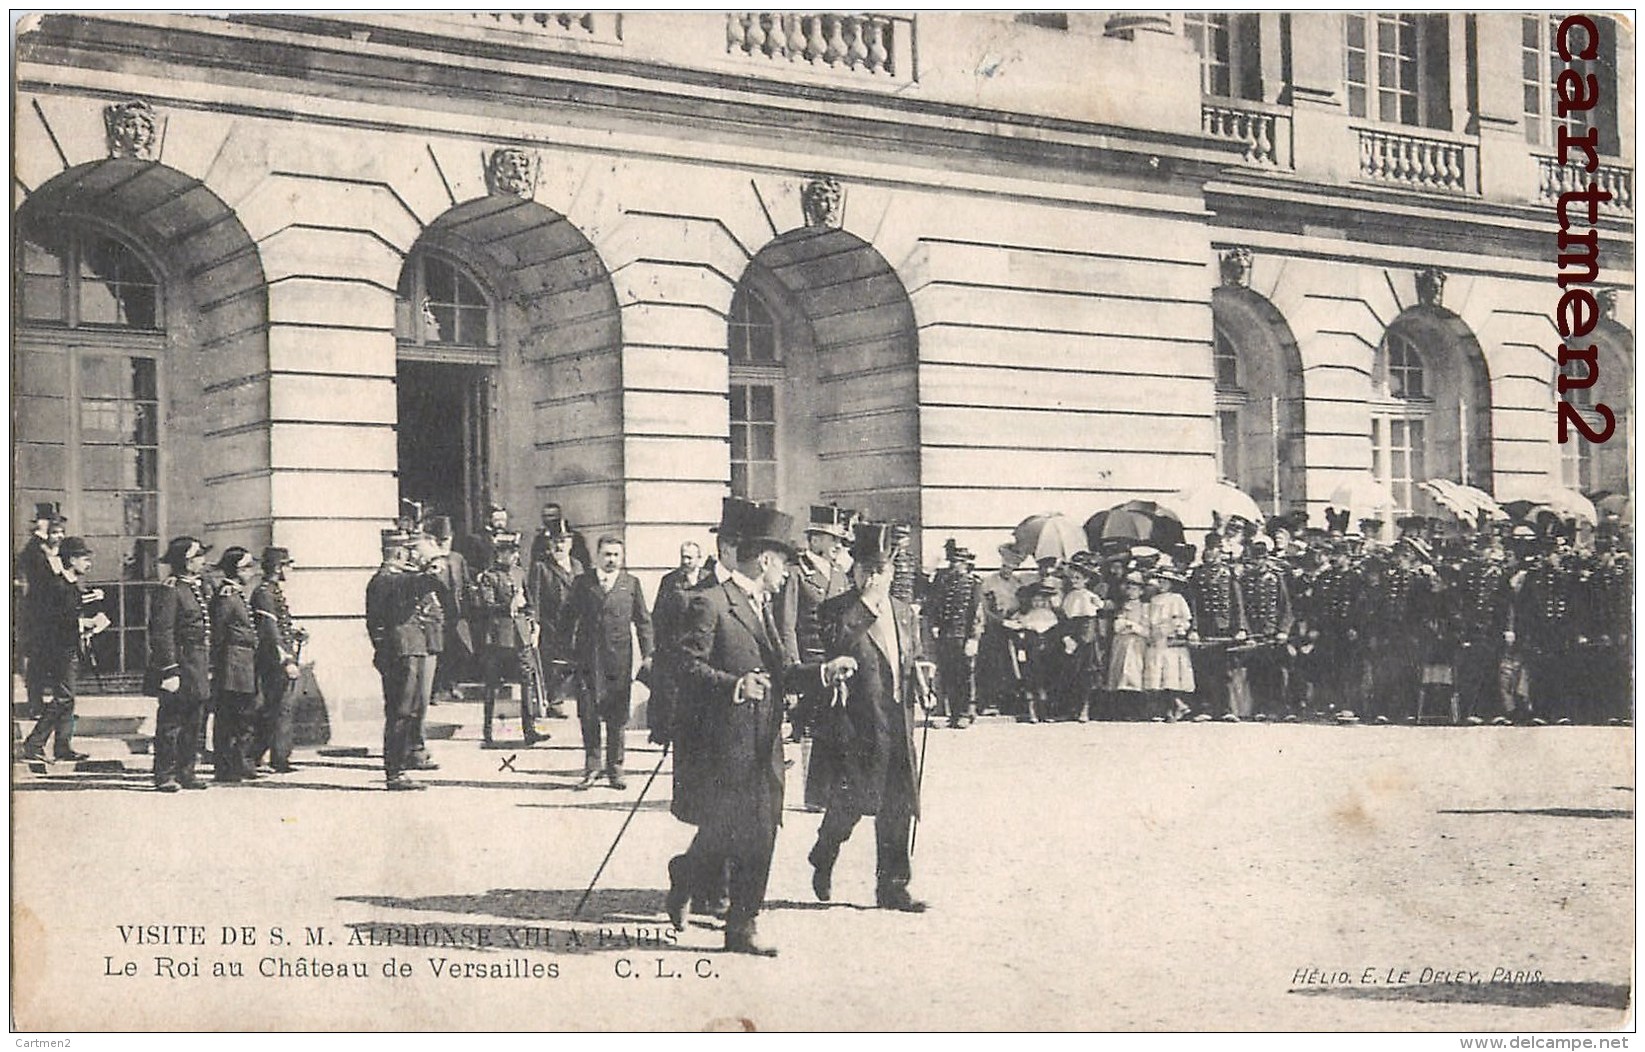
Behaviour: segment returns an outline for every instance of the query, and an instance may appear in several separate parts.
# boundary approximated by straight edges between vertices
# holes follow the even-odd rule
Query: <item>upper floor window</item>
[[[413,254],[402,271],[396,302],[396,336],[403,342],[419,345],[444,345],[464,347],[488,347],[496,343],[492,304],[477,282],[453,261],[432,253],[421,251]]]
[[[1185,31],[1200,57],[1201,90],[1204,95],[1253,100],[1261,99],[1260,34],[1260,17],[1257,13],[1193,12],[1184,15]]]
[[[1567,127],[1569,135],[1584,136],[1590,128],[1598,128],[1599,152],[1613,155],[1618,152],[1615,112],[1615,85],[1616,39],[1614,23],[1605,17],[1592,19],[1599,31],[1595,59],[1574,58],[1567,63],[1558,53],[1557,30],[1565,15],[1522,15],[1521,63],[1526,141],[1533,145],[1555,147],[1560,127]],[[1598,83],[1598,104],[1590,109],[1573,109],[1561,117],[1557,80],[1567,68],[1583,78],[1593,75]],[[1591,49],[1584,29],[1576,28],[1569,33],[1568,45],[1573,54]]]
[[[1389,123],[1444,128],[1450,126],[1448,16],[1407,13],[1366,13],[1345,15],[1345,78],[1349,115]]]
[[[70,223],[50,234],[30,233],[22,243],[20,287],[20,320],[43,324],[157,331],[163,327],[163,309],[160,282],[136,251],[118,238],[88,225]]]
[[[1214,339],[1213,358],[1215,374],[1215,387],[1220,392],[1238,391],[1240,387],[1239,366],[1239,356],[1228,333],[1219,325],[1214,328]]]
[[[779,362],[778,350],[777,326],[772,314],[764,302],[745,287],[738,287],[733,299],[728,334],[728,348],[732,365],[769,365]]]
[[[1410,338],[1399,332],[1389,332],[1386,338],[1385,355],[1387,374],[1383,379],[1389,397],[1403,401],[1419,400],[1427,397],[1424,366],[1422,357],[1414,342]]]

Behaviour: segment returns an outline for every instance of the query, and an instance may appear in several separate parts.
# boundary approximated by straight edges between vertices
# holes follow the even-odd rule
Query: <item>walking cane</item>
[[[930,670],[934,668],[929,662],[916,661],[915,668],[917,688],[919,692],[921,708],[926,709],[916,776],[916,800],[920,797],[923,784],[923,775],[928,744],[928,738],[931,722],[929,707],[925,703],[930,696],[932,688],[928,678]],[[918,817],[917,812],[912,820],[910,833],[909,856],[912,861],[917,840]]]
[[[654,781],[658,775],[669,751],[669,743],[665,743],[657,764],[648,777],[616,836],[572,914],[573,919],[579,916],[598,881]]]

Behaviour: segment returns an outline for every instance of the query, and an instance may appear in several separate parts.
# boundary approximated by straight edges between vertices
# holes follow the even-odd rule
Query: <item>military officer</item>
[[[681,642],[681,711],[676,730],[677,759],[675,814],[699,827],[690,849],[669,861],[670,888],[665,904],[675,927],[683,927],[685,911],[698,889],[712,886],[729,865],[729,896],[725,950],[774,957],[777,950],[758,941],[755,922],[763,903],[782,806],[784,769],[781,741],[783,695],[800,691],[805,680],[821,674],[829,684],[855,667],[847,658],[820,665],[793,665],[786,658],[773,608],[792,556],[792,518],[775,510],[729,499],[721,523],[736,528],[735,564],[726,567],[726,578],[692,593]]]
[[[1245,606],[1238,576],[1225,556],[1225,539],[1218,531],[1206,533],[1201,564],[1191,574],[1188,586],[1193,628],[1189,635],[1190,643],[1204,643],[1194,654],[1195,679],[1202,687],[1205,708],[1197,717],[1219,716],[1226,720],[1237,720],[1250,715],[1250,703],[1244,667],[1228,652],[1231,645],[1244,642],[1248,635]]]
[[[262,699],[258,732],[251,756],[254,764],[266,755],[272,771],[286,774],[296,769],[291,760],[293,745],[293,708],[300,674],[299,657],[302,644],[307,640],[307,630],[295,625],[283,587],[289,569],[295,562],[285,547],[268,546],[261,555],[262,578],[252,593],[251,602],[258,638],[256,664]]]
[[[256,659],[258,637],[246,591],[256,571],[256,560],[244,547],[232,546],[224,550],[217,567],[223,581],[218,585],[211,607],[214,704],[213,735],[214,780],[220,783],[235,783],[259,779],[250,756],[258,718]]]
[[[384,696],[384,769],[388,791],[422,790],[427,787],[410,779],[406,773],[417,765],[415,750],[419,713],[426,710],[436,664],[443,645],[444,613],[439,594],[438,575],[427,571],[438,551],[431,540],[422,536],[415,538],[396,527],[382,532],[383,564],[368,584],[366,594],[366,627],[374,648],[374,664],[381,676]]]
[[[949,727],[964,729],[976,720],[976,661],[985,620],[981,577],[974,572],[975,554],[950,537],[945,544],[946,565],[936,573],[931,590],[933,608],[928,610],[936,638],[936,663]]]
[[[816,613],[818,606],[828,599],[845,593],[849,587],[846,575],[836,564],[835,555],[841,544],[850,538],[845,525],[849,512],[832,505],[815,505],[810,508],[810,518],[805,531],[806,548],[797,555],[778,602],[777,616],[786,654],[791,661],[821,661],[823,648]],[[801,696],[799,708],[792,715],[794,739],[802,737],[809,719],[820,701],[816,690]]]
[[[210,547],[187,535],[172,539],[160,561],[173,571],[157,591],[149,624],[149,662],[146,685],[158,695],[158,706],[154,741],[153,780],[159,792],[208,788],[196,773],[205,709],[211,694],[211,644],[210,595],[201,574]]]
[[[596,548],[597,565],[575,581],[562,616],[568,651],[577,673],[579,688],[579,716],[584,746],[585,772],[578,789],[592,788],[602,772],[614,789],[624,789],[625,730],[629,717],[634,670],[632,654],[636,641],[641,654],[641,673],[649,678],[655,644],[650,615],[639,580],[624,570],[624,545],[621,538],[610,533],[600,538]],[[602,729],[605,755],[602,762]]]
[[[538,628],[529,599],[525,572],[518,566],[519,538],[515,533],[501,533],[494,535],[493,564],[480,574],[474,585],[472,607],[475,615],[476,643],[485,685],[482,737],[484,748],[494,747],[493,726],[497,693],[505,678],[518,681],[520,688],[520,718],[524,743],[528,747],[548,736],[540,733],[535,723],[541,685],[536,682],[530,652],[538,643]]]
[[[915,662],[922,657],[918,622],[911,607],[893,594],[897,541],[892,524],[859,523],[852,546],[854,590],[824,604],[818,612],[831,658],[850,658],[856,673],[836,692],[836,700],[819,719],[814,748],[832,751],[834,780],[829,788],[826,812],[807,860],[813,865],[813,889],[820,901],[831,900],[833,870],[841,847],[863,815],[875,816],[877,906],[905,912],[923,912],[926,904],[910,896],[911,866],[909,843],[912,822],[918,813],[917,760],[914,741],[922,686]]]
[[[1287,706],[1289,669],[1284,645],[1291,633],[1294,618],[1285,565],[1273,556],[1274,542],[1268,534],[1258,533],[1251,536],[1246,548],[1247,556],[1240,583],[1245,601],[1250,637],[1262,645],[1248,658],[1247,673],[1253,707],[1258,713],[1277,714]]]

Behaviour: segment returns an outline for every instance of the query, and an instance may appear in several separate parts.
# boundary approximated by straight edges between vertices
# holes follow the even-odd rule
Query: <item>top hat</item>
[[[849,518],[851,514],[847,509],[843,509],[835,505],[811,505],[810,510],[810,518],[805,533],[820,533],[835,537],[843,542],[849,542],[850,538]]]
[[[68,519],[61,513],[60,506],[57,502],[38,502],[35,504],[34,521],[47,520],[53,523],[65,523]]]
[[[711,527],[710,531],[721,535],[727,540],[734,543],[740,539],[761,509],[758,504],[736,497],[725,497],[722,501],[722,510],[720,522],[717,526]]]
[[[740,514],[742,520],[735,537],[740,559],[750,553],[764,549],[778,549],[792,556],[796,550],[792,540],[794,526],[793,518],[773,507],[749,504]]]
[[[213,546],[208,544],[204,544],[194,537],[184,535],[172,539],[169,543],[166,551],[158,560],[175,569],[182,569],[191,557],[209,552]]]
[[[288,549],[283,547],[269,546],[262,551],[261,563],[265,573],[276,568],[293,564],[293,560]]]
[[[964,562],[975,562],[976,556],[974,552],[967,548],[962,546],[954,546],[947,553],[949,563]]]
[[[443,515],[436,515],[428,517],[424,522],[423,528],[427,535],[438,542],[444,542],[453,538],[453,528],[449,516]]]
[[[398,526],[381,529],[381,544],[383,548],[402,547],[410,545],[412,540],[410,533]]]
[[[1187,566],[1192,564],[1197,554],[1197,550],[1194,545],[1186,543],[1171,546],[1171,558],[1176,565]]]
[[[572,537],[573,532],[569,523],[563,517],[545,518],[542,532],[548,539],[553,540]]]
[[[76,536],[70,536],[65,538],[60,547],[59,556],[63,561],[80,556],[92,554],[92,550],[83,538]]]
[[[496,533],[492,537],[492,543],[495,551],[511,551],[518,550],[520,543],[520,536],[517,532],[505,531]]]
[[[1186,584],[1189,579],[1186,575],[1173,568],[1159,568],[1154,573],[1155,577],[1171,581],[1177,584]]]
[[[863,521],[856,525],[850,552],[854,560],[871,559],[890,559],[898,550],[901,545],[895,524]],[[1010,546],[1001,546],[1002,557]]]

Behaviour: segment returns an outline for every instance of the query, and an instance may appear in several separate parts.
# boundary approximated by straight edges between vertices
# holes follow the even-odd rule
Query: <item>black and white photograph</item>
[[[1086,1032],[1119,1035],[1378,1035],[1422,1047],[1625,1048],[1636,1024],[1634,13],[1607,11],[302,11],[11,11],[11,678],[9,1022],[19,1047],[71,1047],[63,1035],[657,1032]]]

